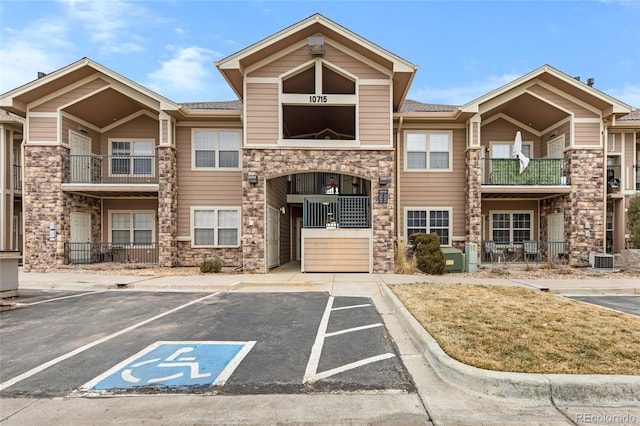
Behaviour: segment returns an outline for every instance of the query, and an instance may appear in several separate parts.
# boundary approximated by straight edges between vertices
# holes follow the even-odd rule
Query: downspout
[[[402,126],[403,126],[404,116],[400,115],[398,125],[396,136],[396,159],[395,182],[395,205],[395,216],[396,224],[399,224],[400,206],[400,182],[399,178],[400,172],[400,153]],[[401,234],[401,231],[397,225],[396,227],[396,241],[398,241]]]
[[[603,127],[601,131],[603,155],[603,184],[604,182],[603,189],[603,226],[602,233],[603,231],[602,246],[602,253],[607,253],[606,249],[607,247],[607,211],[608,207],[607,198],[608,181],[607,183],[608,161],[608,134],[607,127],[605,124],[605,120],[602,120],[602,125]],[[612,251],[615,252],[613,248],[613,241],[615,238],[615,229],[612,235]],[[624,153],[624,147],[623,145],[621,152]],[[615,206],[615,202],[611,204]]]

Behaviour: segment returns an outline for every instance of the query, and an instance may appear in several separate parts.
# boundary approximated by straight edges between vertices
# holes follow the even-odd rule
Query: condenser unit
[[[614,256],[610,254],[590,254],[590,260],[591,266],[595,269],[614,269]]]

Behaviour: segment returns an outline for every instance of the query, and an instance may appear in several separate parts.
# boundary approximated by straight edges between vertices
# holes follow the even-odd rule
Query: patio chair
[[[540,252],[539,243],[536,241],[523,241],[523,247],[525,258],[525,260],[529,260],[529,259],[537,261],[541,260],[540,259]]]
[[[484,244],[484,252],[491,262],[495,262],[496,257],[499,261],[504,254],[502,250],[497,247],[495,241],[486,241],[482,244]]]

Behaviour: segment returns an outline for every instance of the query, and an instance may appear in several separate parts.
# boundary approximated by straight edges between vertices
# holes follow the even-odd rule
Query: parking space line
[[[27,303],[28,306],[34,306],[39,304],[51,302],[56,301],[73,298],[101,293],[108,291],[109,290],[100,290],[98,291],[90,292],[72,295],[65,296],[56,298],[39,301],[31,303]]]
[[[91,348],[121,335],[161,318],[209,298],[221,294],[221,292],[216,292],[192,301],[162,313],[116,332],[87,344],[40,365],[26,372],[0,384],[0,391],[1,391],[44,370]]]
[[[333,308],[334,297],[330,296],[319,325],[315,341],[313,345],[302,383],[312,383],[325,378],[375,362],[395,357],[394,353],[387,353],[371,357],[318,373],[317,371],[325,340],[326,338],[338,335],[382,326],[382,323],[373,324],[341,330],[329,333],[327,333],[327,329],[331,312],[340,310],[370,306],[370,304],[355,305],[337,308]]]

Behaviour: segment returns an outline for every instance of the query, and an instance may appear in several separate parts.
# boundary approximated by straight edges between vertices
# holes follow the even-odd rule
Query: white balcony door
[[[71,132],[70,135],[70,153],[72,157],[71,163],[71,182],[76,183],[89,183],[92,181],[91,176],[91,160],[90,156],[91,152],[91,139],[76,133]],[[85,156],[79,158],[75,157],[74,156],[79,155]]]
[[[271,268],[277,266],[279,266],[280,262],[279,254],[280,250],[280,211],[272,207],[268,207],[267,221],[268,267]]]
[[[70,213],[70,243],[75,243],[70,245],[71,249],[69,254],[70,260],[74,263],[89,263],[91,254],[91,215],[87,213]]]

